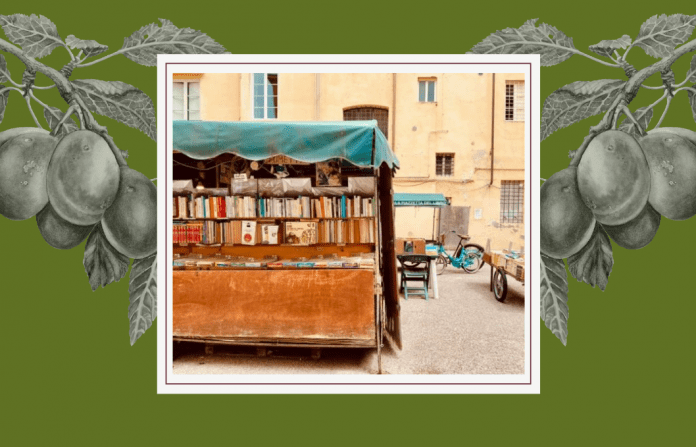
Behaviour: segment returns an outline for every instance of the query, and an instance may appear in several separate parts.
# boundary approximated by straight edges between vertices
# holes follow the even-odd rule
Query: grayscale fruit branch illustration
[[[545,139],[556,131],[598,114],[604,113],[600,121],[592,127],[578,148],[569,152],[569,167],[544,180],[540,191],[541,261],[541,315],[546,325],[563,344],[567,344],[568,288],[565,258],[571,275],[580,281],[605,290],[614,263],[611,242],[628,249],[639,249],[651,242],[657,231],[662,217],[674,220],[684,220],[696,215],[696,130],[662,126],[673,101],[678,95],[689,101],[693,116],[696,121],[696,55],[692,59],[684,79],[677,83],[672,67],[677,60],[696,51],[696,40],[688,41],[696,25],[696,15],[654,15],[643,23],[636,37],[624,35],[617,39],[604,40],[588,48],[602,59],[577,50],[571,38],[556,28],[544,23],[537,26],[537,19],[527,21],[519,28],[508,28],[495,32],[472,48],[471,54],[539,54],[542,67],[556,65],[577,54],[600,64],[622,70],[625,79],[607,79],[573,82],[551,93],[544,101],[541,120],[541,140]],[[635,46],[659,61],[638,70],[629,63],[628,55]],[[648,106],[631,110],[630,104],[641,93],[653,94],[661,90],[661,96]],[[664,109],[655,126],[649,131],[655,107],[665,101]],[[658,72],[663,85],[653,87],[644,83]]]
[[[128,167],[126,160],[128,153],[119,149],[105,126],[99,124],[94,115],[102,115],[141,131],[156,140],[156,121],[153,101],[140,89],[122,82],[91,79],[74,79],[74,73],[119,55],[143,66],[156,66],[157,54],[227,53],[226,49],[204,33],[188,28],[179,28],[169,21],[160,19],[161,24],[149,24],[126,37],[122,48],[99,58],[109,48],[93,40],[83,40],[72,35],[61,39],[55,24],[43,15],[0,15],[0,24],[8,40],[0,38],[0,125],[6,113],[11,92],[20,94],[35,126],[9,129],[0,132],[0,214],[11,220],[25,220],[34,217],[45,241],[55,248],[72,249],[86,240],[83,264],[93,291],[125,277],[132,259],[129,280],[129,306],[128,310],[130,342],[134,344],[152,324],[157,314],[157,197],[155,184],[141,173]],[[38,61],[60,47],[66,51],[68,59],[63,68],[57,69]],[[39,97],[41,91],[56,88],[67,107],[64,111],[43,102]],[[13,79],[3,53],[16,57],[25,67],[21,81]],[[32,108],[32,102],[40,106],[49,130],[45,130]],[[35,85],[37,72],[44,75],[54,84],[43,86]]]

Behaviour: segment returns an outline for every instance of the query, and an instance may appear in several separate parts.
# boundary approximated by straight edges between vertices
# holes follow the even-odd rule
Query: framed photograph
[[[334,186],[338,187],[342,186],[341,167],[341,161],[329,161],[325,162],[318,162],[316,165],[316,187],[329,186]]]

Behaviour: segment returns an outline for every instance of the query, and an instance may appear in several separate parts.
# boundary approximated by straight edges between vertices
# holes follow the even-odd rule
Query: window
[[[379,107],[355,107],[344,109],[343,118],[345,121],[354,120],[377,120],[379,128],[388,139],[388,109]]]
[[[506,81],[505,113],[505,120],[515,122],[524,122],[524,81]]]
[[[503,180],[501,187],[501,218],[501,223],[523,223],[524,195],[524,181],[507,181]]]
[[[435,94],[436,80],[433,78],[419,79],[419,102],[435,102],[436,98]]]
[[[278,116],[278,74],[264,73],[253,73],[253,117],[256,119],[276,119]]]
[[[450,177],[454,175],[454,154],[436,154],[436,176],[441,176]]]
[[[173,120],[201,120],[200,111],[200,83],[196,81],[175,81],[173,84]]]

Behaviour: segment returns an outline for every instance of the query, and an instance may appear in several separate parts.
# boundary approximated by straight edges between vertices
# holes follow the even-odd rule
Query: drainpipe
[[[316,73],[315,76],[315,121],[319,121],[320,119],[320,73]]]
[[[392,88],[393,92],[392,105],[391,116],[392,114],[392,125],[391,127],[392,131],[392,135],[391,146],[396,153],[396,146],[395,142],[396,132],[395,126],[396,122],[396,88],[397,74],[393,72],[392,77]]]
[[[495,117],[495,72],[492,75],[492,104],[491,127],[491,174],[490,183],[489,187],[493,185],[494,177],[494,153]]]

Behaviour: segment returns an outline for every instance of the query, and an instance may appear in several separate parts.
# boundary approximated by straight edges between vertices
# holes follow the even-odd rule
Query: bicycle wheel
[[[448,257],[447,259],[444,255],[440,254],[436,261],[436,271],[437,275],[441,275],[443,273],[449,262]]]
[[[483,255],[484,249],[480,246],[476,244],[468,244],[464,246],[464,249],[467,254],[467,256],[470,260],[470,265],[469,265],[463,269],[468,273],[475,273],[481,269],[484,264],[483,259]]]

